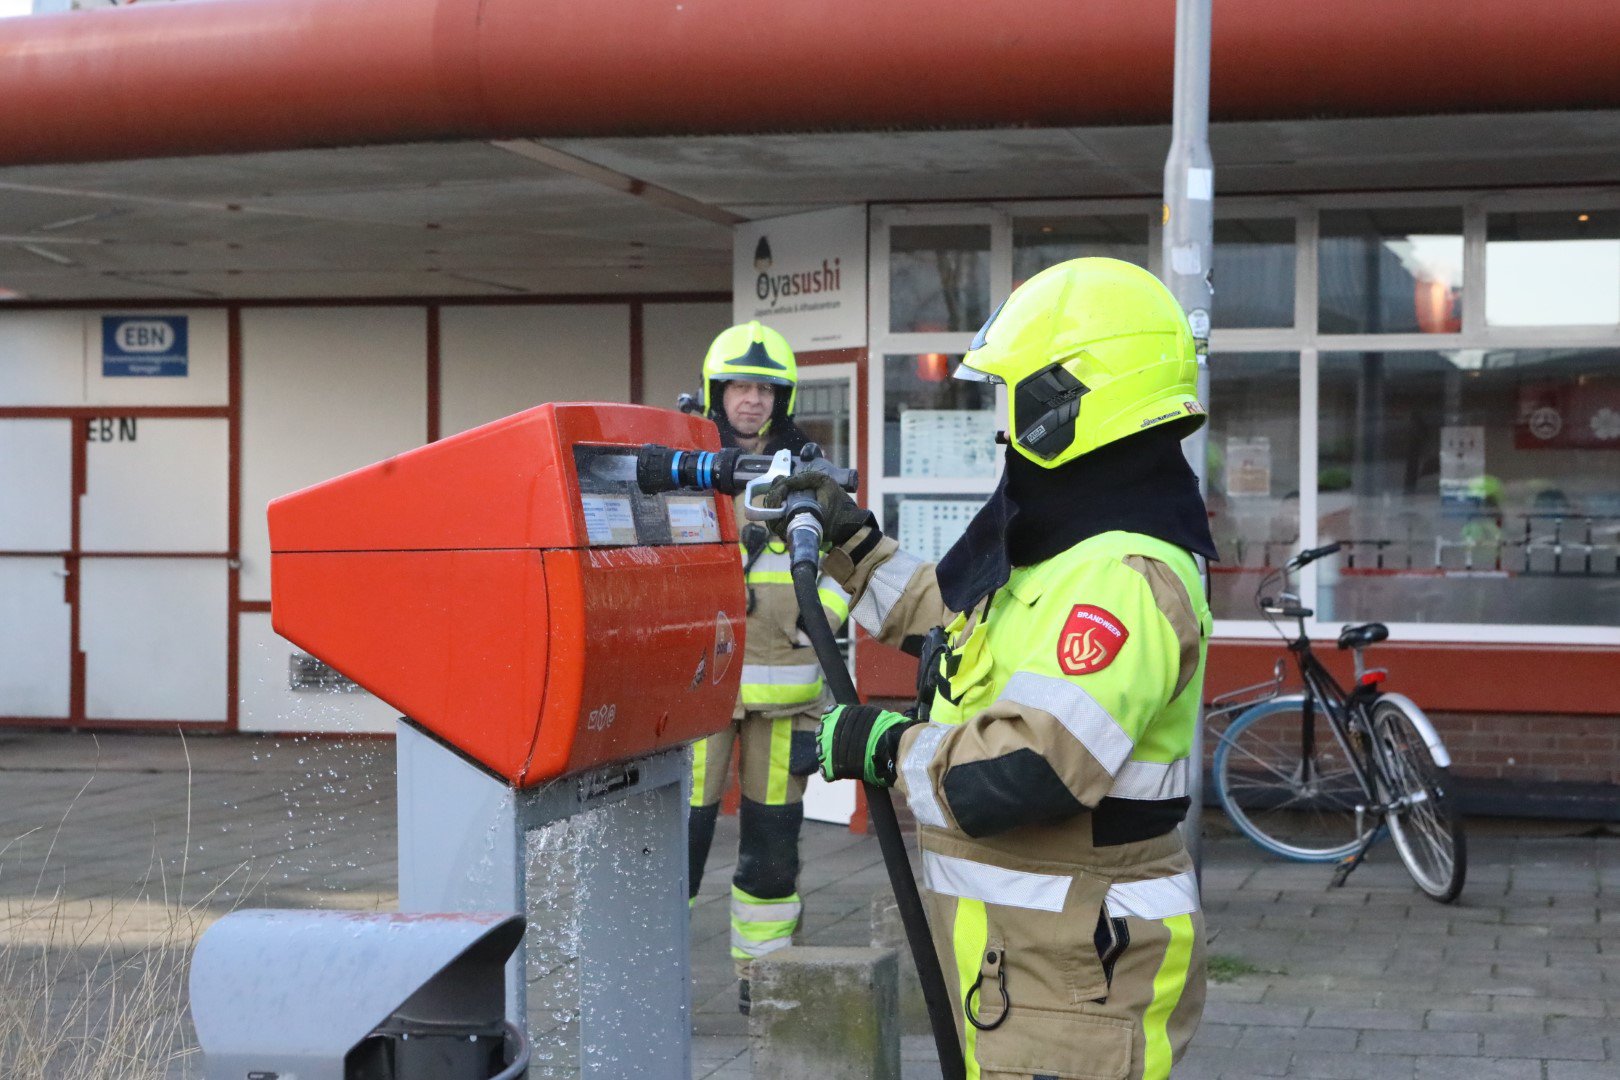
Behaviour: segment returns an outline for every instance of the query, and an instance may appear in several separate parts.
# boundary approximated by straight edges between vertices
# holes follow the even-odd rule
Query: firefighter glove
[[[867,705],[839,705],[823,716],[818,737],[818,755],[822,775],[826,780],[855,779],[882,786],[890,786],[895,782],[896,762],[901,734],[919,721],[903,714]]]
[[[781,507],[793,491],[807,491],[813,493],[821,512],[824,538],[833,546],[843,545],[863,527],[876,524],[875,517],[870,512],[860,508],[830,473],[831,466],[819,459],[789,476],[776,479],[760,499],[763,504],[772,507]],[[776,519],[768,524],[779,536],[787,524],[784,519]]]

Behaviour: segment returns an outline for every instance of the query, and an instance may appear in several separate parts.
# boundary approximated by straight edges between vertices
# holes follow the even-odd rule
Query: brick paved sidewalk
[[[1583,1080],[1620,1078],[1620,828],[1475,821],[1472,825],[1469,884],[1460,905],[1441,908],[1420,896],[1384,847],[1341,890],[1327,891],[1325,868],[1277,863],[1236,838],[1214,834],[1206,848],[1206,903],[1214,953],[1232,978],[1212,986],[1205,1022],[1176,1080],[1286,1076],[1346,1080]],[[392,744],[383,740],[347,742],[242,737],[189,739],[190,774],[180,740],[166,737],[0,734],[0,916],[38,895],[57,895],[58,928],[115,926],[123,948],[137,950],[173,933],[175,901],[202,902],[203,915],[232,905],[391,907],[395,882]],[[735,853],[735,819],[723,819],[694,918],[695,1074],[727,1080],[749,1076],[744,1021],[736,1012],[726,944],[726,894]],[[874,840],[810,823],[805,834],[806,943],[865,944],[870,896],[887,886]],[[929,1039],[909,1038],[905,1048],[907,1080],[931,1078]],[[35,932],[11,920],[0,925],[13,935]],[[175,1077],[199,1075],[194,1063],[175,1068]]]

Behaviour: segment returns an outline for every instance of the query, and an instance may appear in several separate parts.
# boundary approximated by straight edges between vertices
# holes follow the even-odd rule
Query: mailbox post
[[[641,494],[635,479],[635,452],[644,443],[719,450],[718,432],[708,421],[639,406],[560,404],[532,409],[276,500],[270,507],[273,624],[278,632],[402,711],[397,743],[401,908],[410,912],[507,910],[525,914],[528,929],[507,970],[507,1009],[534,1045],[530,1076],[689,1076],[690,1003],[685,819],[690,772],[687,745],[728,723],[740,680],[745,601],[734,515],[721,495]]]

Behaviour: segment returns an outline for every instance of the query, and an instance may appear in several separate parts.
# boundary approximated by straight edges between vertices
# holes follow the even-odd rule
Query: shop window
[[[1321,361],[1318,482],[1320,540],[1345,543],[1343,554],[1322,564],[1316,611],[1325,622],[1369,619],[1445,623],[1612,625],[1620,592],[1620,349],[1519,351],[1367,352],[1324,354]]]
[[[998,449],[994,441],[997,422],[994,385],[952,378],[961,357],[957,354],[926,353],[884,356],[884,476],[908,478],[943,478],[960,479],[993,478],[997,472]]]
[[[890,494],[884,497],[883,526],[885,534],[896,539],[902,548],[925,562],[936,562],[961,535],[969,522],[987,500],[988,494]]]
[[[1110,257],[1147,267],[1149,247],[1148,218],[1143,214],[1122,215],[1069,216],[1016,219],[1013,225],[1013,288],[1043,269],[1061,262],[1080,257]]]
[[[1207,461],[1207,498],[1211,529],[1220,557],[1210,568],[1211,609],[1217,618],[1255,619],[1254,596],[1258,582],[1269,569],[1284,564],[1299,547],[1299,361],[1297,353],[1237,353],[1212,356]]]
[[[1487,218],[1486,274],[1486,321],[1494,326],[1620,325],[1620,211],[1566,211],[1529,213],[1492,213]]]
[[[1456,206],[1420,209],[1323,210],[1320,215],[1319,272],[1319,330],[1329,334],[1456,333],[1461,330],[1463,275],[1462,210]]]
[[[1295,322],[1295,279],[1296,261],[1295,222],[1291,219],[1233,219],[1214,222],[1214,324],[1220,328],[1292,328]]]
[[[992,229],[987,225],[896,226],[890,229],[889,299],[891,332],[976,332],[989,315],[989,260]]]

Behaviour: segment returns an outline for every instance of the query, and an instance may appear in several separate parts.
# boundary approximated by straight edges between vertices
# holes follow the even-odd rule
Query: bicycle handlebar
[[[1293,569],[1299,569],[1319,559],[1336,553],[1341,550],[1342,545],[1338,541],[1324,546],[1300,552],[1288,565]]]

